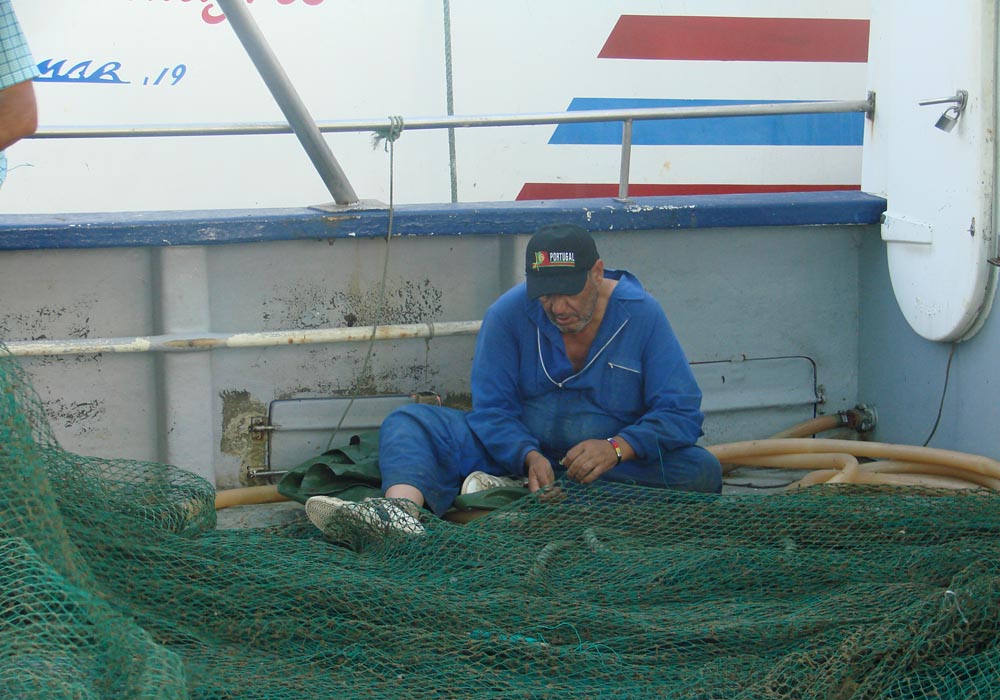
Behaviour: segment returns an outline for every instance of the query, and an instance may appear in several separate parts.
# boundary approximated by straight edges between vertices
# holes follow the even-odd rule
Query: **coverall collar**
[[[600,350],[630,316],[621,302],[643,298],[644,290],[638,279],[628,271],[605,269],[604,277],[608,279],[617,279],[618,283],[611,294],[598,332],[591,346],[589,358],[596,348]],[[557,326],[548,319],[539,301],[527,299],[527,315],[553,346],[564,350],[561,334]]]

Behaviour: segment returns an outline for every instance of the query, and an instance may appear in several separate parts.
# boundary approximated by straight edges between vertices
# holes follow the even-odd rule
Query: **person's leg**
[[[722,493],[722,468],[717,458],[702,447],[696,445],[665,452],[653,460],[624,462],[602,476],[607,480],[676,490],[709,493]]]
[[[383,491],[388,498],[406,498],[419,505],[425,505],[439,517],[451,507],[465,477],[474,470],[481,469],[493,472],[497,467],[468,428],[465,411],[425,404],[413,404],[395,410],[386,417],[380,429],[379,463]]]
[[[418,506],[423,506],[425,502],[423,495],[417,488],[406,484],[396,484],[384,489],[384,496],[391,499],[406,499],[413,502]]]
[[[455,442],[453,435],[456,429],[453,424],[465,423],[460,412],[431,405],[415,404],[391,412],[383,421],[379,435],[379,464],[383,493],[387,499],[367,499],[361,502],[350,502],[335,497],[317,496],[310,498],[305,505],[307,517],[329,538],[337,540],[351,538],[351,522],[372,536],[380,537],[392,534],[418,535],[426,531],[419,521],[420,507],[426,504],[437,513],[448,498],[447,490],[442,487],[456,480],[448,463],[441,461],[442,456],[450,452]],[[444,510],[451,504],[449,499]]]

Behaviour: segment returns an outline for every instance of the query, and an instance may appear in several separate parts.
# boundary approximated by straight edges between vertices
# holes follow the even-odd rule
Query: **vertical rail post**
[[[451,16],[449,0],[443,0],[446,83],[446,101],[447,113],[449,117],[454,116],[454,95],[451,32]],[[456,152],[456,135],[454,126],[448,126],[449,161],[451,192],[451,202],[458,203],[457,163]]]
[[[630,118],[622,121],[622,143],[618,198],[622,200],[628,199],[629,178],[630,170],[630,161],[632,138],[632,130],[633,122]]]
[[[320,131],[249,12],[244,0],[218,0],[219,5],[284,115],[337,204],[345,205],[356,203],[359,199]]]

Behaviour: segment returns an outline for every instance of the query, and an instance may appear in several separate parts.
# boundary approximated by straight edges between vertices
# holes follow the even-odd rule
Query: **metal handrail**
[[[89,355],[110,353],[185,352],[199,352],[230,348],[286,347],[290,345],[353,342],[367,342],[373,340],[424,339],[478,334],[482,320],[367,326],[360,326],[233,333],[190,332],[167,335],[108,338],[85,338],[9,341],[0,345],[0,357],[7,355],[24,357],[66,355]]]
[[[586,110],[566,112],[403,118],[404,130],[416,130],[505,126],[525,126],[570,123],[605,122],[792,114],[872,112],[873,99],[861,100],[773,103],[687,107]],[[293,128],[285,122],[247,122],[243,123],[172,125],[41,127],[31,138],[44,139],[247,135],[293,134]],[[319,131],[326,133],[365,132],[386,132],[394,125],[390,117],[375,119],[316,121]]]
[[[401,122],[405,130],[417,130],[565,124],[576,123],[622,122],[623,130],[619,198],[627,199],[632,124],[636,121],[772,115],[832,113],[864,113],[870,116],[874,113],[875,97],[871,94],[864,100],[762,103],[689,107],[641,108],[517,114],[465,115],[405,118]],[[45,139],[254,135],[294,134],[292,126],[283,122],[251,122],[246,123],[173,125],[41,127],[31,138]],[[387,133],[400,124],[400,117],[388,117],[377,119],[315,121],[318,131],[325,133],[376,132]]]

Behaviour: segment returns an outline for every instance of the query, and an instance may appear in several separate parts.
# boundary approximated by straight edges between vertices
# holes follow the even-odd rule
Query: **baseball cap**
[[[536,232],[529,241],[526,251],[525,271],[528,297],[534,299],[547,294],[575,295],[583,289],[588,274],[599,258],[595,243],[587,230],[579,226],[567,224],[545,226]]]

